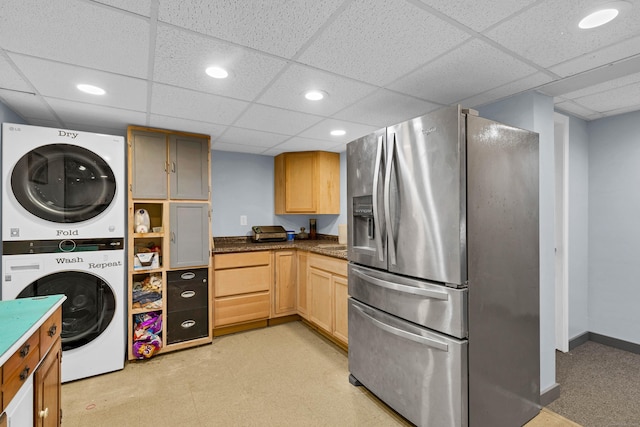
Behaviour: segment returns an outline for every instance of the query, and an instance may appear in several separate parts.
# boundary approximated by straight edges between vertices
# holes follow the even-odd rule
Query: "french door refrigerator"
[[[538,414],[540,408],[538,184],[538,134],[478,117],[476,113],[452,106],[378,131],[347,144],[349,299],[349,358],[350,382],[362,385],[411,422],[421,426],[520,426]]]

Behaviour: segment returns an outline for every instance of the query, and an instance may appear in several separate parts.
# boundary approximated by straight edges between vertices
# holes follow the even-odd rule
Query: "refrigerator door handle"
[[[376,319],[357,306],[351,304],[351,307],[358,311],[361,315],[369,320],[375,326],[387,332],[402,338],[424,345],[443,351],[448,352],[448,344],[429,338],[408,332],[380,321]]]
[[[354,267],[351,271],[354,275],[374,285],[388,289],[410,294],[431,298],[431,299],[448,300],[448,294],[444,292],[440,292],[433,290],[404,285],[391,282],[371,276],[355,268]]]
[[[375,239],[377,255],[380,262],[384,261],[382,235],[380,232],[380,227],[377,209],[378,201],[379,174],[382,166],[383,140],[383,136],[379,136],[377,146],[376,158],[375,162],[373,182],[372,202],[373,204],[373,229],[369,226],[369,239]]]
[[[385,217],[385,221],[387,232],[387,248],[389,259],[389,263],[393,265],[397,265],[394,237],[391,225],[390,199],[391,175],[393,161],[395,154],[395,133],[392,138],[388,138],[388,145],[389,157],[386,165],[384,185],[383,198]]]

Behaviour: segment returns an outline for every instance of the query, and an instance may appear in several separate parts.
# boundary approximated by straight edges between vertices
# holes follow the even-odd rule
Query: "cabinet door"
[[[209,200],[209,143],[206,139],[190,137],[178,135],[171,135],[169,141],[169,162],[171,199]]]
[[[274,317],[284,315],[295,314],[296,308],[296,255],[295,251],[277,251],[274,253],[275,263],[274,297],[273,314]]]
[[[310,267],[308,278],[308,288],[310,292],[309,305],[309,320],[311,321],[329,333],[332,333],[332,321],[333,315],[332,310],[333,306],[332,301],[333,288],[332,279],[332,275],[322,270]]]
[[[346,344],[348,343],[348,283],[347,278],[340,276],[333,276],[334,302],[333,306],[334,308],[334,322],[333,335]]]
[[[308,288],[307,284],[308,262],[308,255],[306,251],[298,251],[297,254],[297,311],[299,315],[306,319],[308,318]]]
[[[209,207],[208,203],[170,203],[170,267],[174,268],[204,266],[208,266],[209,262],[209,243],[211,238],[209,235],[209,220],[208,211]]]
[[[49,352],[35,373],[34,382],[35,403],[34,412],[34,425],[38,427],[56,427],[61,425],[61,348],[60,339],[58,339]]]
[[[128,143],[132,146],[131,175],[132,194],[133,198],[148,199],[166,199],[168,194],[167,179],[167,146],[165,134],[139,131],[132,131],[130,135],[131,139]]]
[[[285,158],[285,209],[287,213],[315,213],[317,209],[317,191],[315,187],[316,179],[316,156],[314,152],[303,152],[299,153],[288,153]]]

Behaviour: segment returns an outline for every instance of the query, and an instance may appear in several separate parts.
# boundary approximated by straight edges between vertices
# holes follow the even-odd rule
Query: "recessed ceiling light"
[[[87,84],[79,84],[75,87],[81,91],[82,91],[89,94],[96,95],[103,95],[107,92],[105,90],[99,87]]]
[[[220,67],[215,66],[211,66],[206,69],[206,73],[210,76],[217,79],[224,79],[224,78],[228,77],[229,73],[224,69]]]
[[[579,28],[584,29],[589,29],[601,26],[615,19],[625,9],[630,8],[630,3],[623,1],[616,1],[618,2],[613,2],[602,5],[596,9],[590,10],[588,14],[582,18],[578,24]]]
[[[305,98],[309,100],[315,101],[322,100],[325,96],[325,92],[317,90],[310,90],[305,93]]]
[[[334,130],[329,133],[333,136],[342,136],[346,134],[346,131],[344,130]]]

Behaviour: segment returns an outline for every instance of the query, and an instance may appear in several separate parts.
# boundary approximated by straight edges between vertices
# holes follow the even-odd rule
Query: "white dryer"
[[[65,382],[122,369],[124,365],[126,344],[125,323],[125,254],[123,238],[100,239],[12,241],[3,243],[2,300],[42,295],[63,294],[68,297],[62,306],[62,381]]]
[[[60,129],[8,123],[4,123],[2,129],[2,241],[46,239],[113,237],[125,237],[125,178],[125,146],[124,137]]]

